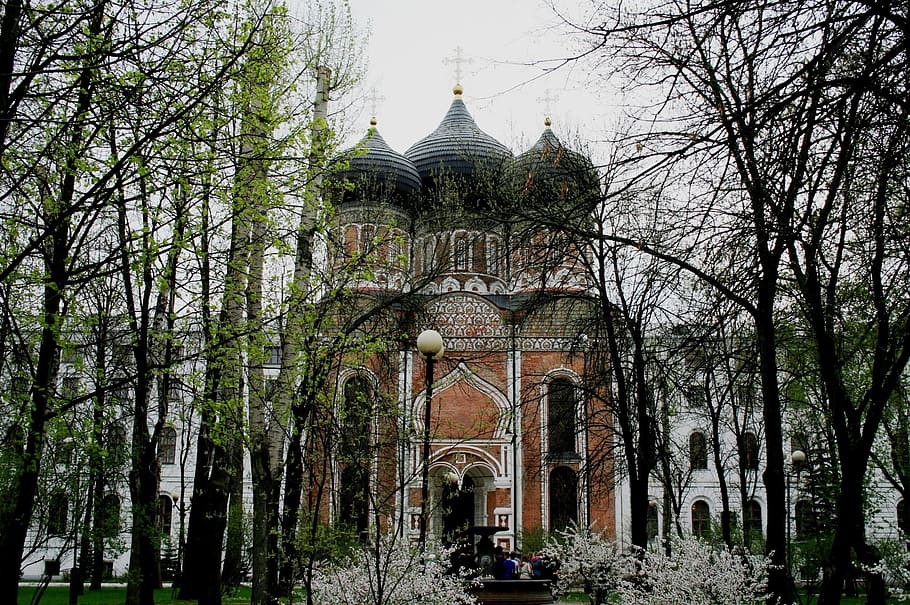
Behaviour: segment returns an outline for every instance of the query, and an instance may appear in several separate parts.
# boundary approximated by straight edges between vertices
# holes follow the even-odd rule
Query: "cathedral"
[[[586,358],[580,335],[587,295],[584,251],[577,249],[552,226],[559,208],[597,194],[597,175],[587,158],[564,147],[547,122],[536,145],[517,155],[478,127],[464,103],[461,85],[454,86],[452,103],[437,128],[401,154],[387,146],[374,121],[341,172],[348,185],[333,194],[344,254],[373,251],[373,268],[353,289],[364,299],[410,294],[414,303],[397,309],[394,320],[402,337],[395,351],[385,351],[340,372],[338,391],[351,410],[363,391],[375,389],[393,398],[398,409],[393,421],[375,431],[406,435],[405,443],[362,461],[349,457],[336,466],[333,505],[334,517],[364,529],[373,518],[418,539],[425,513],[427,538],[450,543],[462,540],[480,527],[496,528],[492,541],[506,549],[521,548],[522,538],[563,529],[574,523],[614,534],[613,470],[606,455],[610,423],[595,426],[584,384]],[[443,336],[444,354],[430,362],[414,347],[417,334],[430,328]],[[534,216],[551,218],[538,224]]]

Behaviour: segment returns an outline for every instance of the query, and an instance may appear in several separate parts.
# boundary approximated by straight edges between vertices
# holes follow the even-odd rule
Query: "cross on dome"
[[[544,111],[546,115],[545,124],[548,128],[550,125],[550,117],[552,113],[552,104],[558,101],[558,95],[551,89],[545,89],[543,97],[538,97],[536,100],[544,105]]]
[[[375,87],[371,87],[369,95],[365,97],[370,103],[372,120],[375,121],[377,113],[377,107],[379,103],[386,100],[386,97],[382,96]]]
[[[464,57],[463,54],[463,49],[459,44],[455,49],[455,56],[450,58],[444,58],[443,63],[447,65],[451,64],[455,64],[455,75],[456,85],[460,85],[462,81],[463,72],[462,70],[463,64],[468,64],[473,63],[473,59]]]

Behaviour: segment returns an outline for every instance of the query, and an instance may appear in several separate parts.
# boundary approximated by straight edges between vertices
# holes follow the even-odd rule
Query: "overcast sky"
[[[559,19],[539,0],[349,0],[355,20],[371,31],[368,52],[369,67],[364,87],[366,97],[373,87],[383,99],[374,102],[366,101],[355,132],[358,140],[368,128],[373,104],[381,135],[397,151],[402,152],[436,128],[450,105],[456,77],[456,48],[461,47],[464,61],[461,65],[465,104],[480,128],[519,153],[534,143],[543,130],[543,120],[549,112],[555,133],[568,143],[580,129],[591,135],[604,126],[610,104],[586,91],[580,69],[564,70],[541,77],[545,69],[530,63],[561,57],[571,52],[573,41],[555,26]]]

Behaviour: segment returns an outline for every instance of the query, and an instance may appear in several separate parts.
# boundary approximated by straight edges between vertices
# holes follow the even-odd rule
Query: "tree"
[[[632,138],[638,151],[630,153],[630,162],[640,162],[643,177],[674,169],[691,184],[688,214],[713,227],[686,240],[684,251],[698,249],[705,259],[687,267],[746,309],[754,319],[761,373],[767,460],[764,478],[769,509],[767,550],[774,561],[769,584],[772,594],[789,599],[792,589],[784,571],[784,469],[775,316],[782,294],[782,279],[792,277],[796,282],[795,299],[812,330],[820,374],[829,385],[844,474],[840,523],[823,602],[837,601],[852,548],[868,559],[861,532],[862,518],[855,494],[861,488],[869,445],[880,422],[881,396],[889,392],[905,363],[903,305],[888,277],[898,259],[888,250],[901,230],[890,227],[889,208],[901,207],[898,183],[901,161],[870,162],[865,141],[877,140],[883,158],[902,146],[906,107],[900,46],[906,35],[902,12],[883,12],[861,3],[779,5],[757,2],[744,4],[654,4],[634,12],[597,13],[599,26],[580,28],[594,35],[592,53],[602,59],[613,52],[634,84],[656,87],[665,103],[653,106],[646,130]],[[838,299],[859,291],[869,292],[866,304],[877,310],[870,325],[876,332],[867,394],[853,401],[845,394],[844,358],[839,355]],[[716,238],[741,232],[735,273],[722,273],[716,251],[725,250]],[[845,290],[847,271],[867,269],[866,277]],[[866,209],[857,203],[857,183],[866,182]],[[681,260],[689,255],[664,249],[663,253]],[[693,212],[695,202],[703,202],[701,212]]]

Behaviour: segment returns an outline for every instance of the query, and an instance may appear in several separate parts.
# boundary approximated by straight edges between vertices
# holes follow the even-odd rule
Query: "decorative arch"
[[[493,431],[493,438],[505,440],[507,425],[506,421],[507,415],[511,408],[508,399],[496,386],[485,380],[469,369],[465,362],[461,361],[451,371],[435,383],[433,397],[441,396],[448,389],[461,382],[465,383],[487,397],[495,404],[498,414],[495,427]],[[424,429],[422,411],[425,407],[426,393],[421,391],[414,400],[411,410],[411,416],[418,434],[422,434]]]

